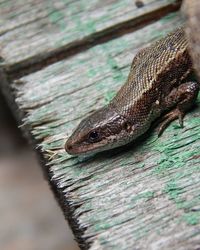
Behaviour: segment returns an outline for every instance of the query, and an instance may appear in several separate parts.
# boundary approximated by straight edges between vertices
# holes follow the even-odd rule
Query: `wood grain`
[[[134,0],[95,0],[89,1],[86,5],[84,0],[78,0],[74,1],[68,0],[55,0],[51,1],[31,0],[9,1],[0,0],[0,52],[1,56],[4,60],[5,67],[9,71],[19,72],[22,68],[30,68],[30,71],[34,69],[33,64],[36,68],[39,62],[43,65],[49,64],[67,56],[79,47],[84,47],[92,43],[99,42],[102,36],[105,40],[105,35],[115,36],[123,32],[126,28],[135,27],[139,24],[157,19],[165,13],[165,14],[176,9],[180,6],[180,0],[143,0],[143,8],[138,8]]]
[[[45,164],[44,169],[48,174],[50,182],[63,208],[65,215],[69,220],[78,241],[82,249],[89,248],[93,250],[100,249],[139,249],[194,250],[200,248],[200,149],[200,95],[196,106],[185,118],[185,125],[182,130],[176,121],[171,124],[159,139],[154,129],[141,141],[137,141],[130,147],[103,153],[88,159],[82,159],[68,155],[63,148],[65,140],[82,118],[99,107],[106,104],[113,96],[126,79],[132,59],[139,49],[146,46],[182,23],[178,14],[176,13],[134,32],[94,47],[76,55],[67,60],[60,61],[49,66],[44,69],[15,81],[12,85],[17,106],[23,117],[22,127],[29,131],[44,159]]]
[[[200,1],[194,0],[187,0],[185,1],[182,9],[187,19],[186,32],[188,38],[190,51],[191,56],[193,60],[194,66],[196,70],[196,72],[200,80],[200,60],[199,62],[200,54],[200,34],[199,36],[200,30]]]

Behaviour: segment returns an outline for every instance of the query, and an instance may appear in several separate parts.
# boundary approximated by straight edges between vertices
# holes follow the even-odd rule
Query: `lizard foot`
[[[165,129],[170,123],[178,118],[179,120],[180,127],[183,127],[183,121],[184,113],[177,108],[175,109],[174,109],[165,115],[162,119],[162,121],[158,129],[158,137],[162,134]]]
[[[186,111],[190,109],[194,103],[197,97],[199,90],[199,84],[196,82],[185,82],[187,83],[183,83],[176,88],[173,89],[168,96],[166,96],[164,104],[163,102],[164,107],[167,107],[168,109],[173,108],[172,110],[161,118],[161,123],[158,129],[158,136],[160,136],[168,125],[169,125],[169,123],[178,118],[180,126],[183,127],[183,118],[186,112]]]

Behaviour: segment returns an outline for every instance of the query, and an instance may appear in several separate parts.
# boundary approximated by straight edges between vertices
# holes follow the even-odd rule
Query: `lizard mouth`
[[[83,145],[80,146],[80,145],[73,144],[69,139],[65,144],[65,150],[68,154],[72,155],[76,155],[92,153],[94,152],[94,153],[102,151],[102,148],[105,144],[101,142],[102,143],[98,143]]]
[[[87,146],[87,148],[85,147],[72,147],[66,144],[65,146],[65,150],[68,154],[73,155],[87,154],[88,153],[95,152],[95,149],[93,147],[89,149]]]

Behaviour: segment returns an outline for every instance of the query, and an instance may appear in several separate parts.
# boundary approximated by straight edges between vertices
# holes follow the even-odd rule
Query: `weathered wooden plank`
[[[0,0],[0,33],[1,55],[4,58],[7,69],[11,71],[17,71],[21,68],[31,66],[36,63],[45,61],[46,64],[53,61],[56,61],[58,57],[63,58],[67,56],[70,48],[76,49],[79,46],[93,42],[106,34],[116,35],[117,31],[123,32],[127,26],[134,26],[149,19],[150,20],[158,18],[162,14],[178,8],[180,4],[181,0],[143,0],[143,7],[139,9],[133,0],[108,0],[104,1],[96,0],[88,1],[86,5],[84,0],[78,0],[74,1],[68,0],[56,0],[50,1],[32,0],[8,1]],[[47,61],[50,56],[51,60]]]
[[[83,249],[91,245],[91,249],[147,249],[194,250],[200,247],[200,144],[200,95],[198,101],[198,106],[185,117],[185,127],[180,129],[177,122],[173,122],[159,139],[154,131],[141,142],[134,143],[132,147],[103,153],[86,161],[70,156],[64,152],[63,146],[65,140],[72,130],[85,115],[108,102],[123,83],[127,76],[132,59],[138,50],[170,31],[181,23],[179,16],[171,15],[135,32],[92,48],[67,60],[61,61],[35,73],[22,78],[12,85],[15,90],[16,100],[19,110],[27,114],[23,118],[24,127],[29,129],[32,136],[46,161],[45,170],[48,174],[52,185],[59,198],[66,216],[70,219],[71,225]]]
[[[189,45],[190,49],[190,53],[193,60],[194,66],[196,70],[196,72],[200,80],[200,60],[199,62],[200,54],[200,37],[199,33],[200,29],[200,1],[194,0],[185,0],[184,3],[182,10],[184,10],[184,13],[187,18],[186,33],[188,37]]]

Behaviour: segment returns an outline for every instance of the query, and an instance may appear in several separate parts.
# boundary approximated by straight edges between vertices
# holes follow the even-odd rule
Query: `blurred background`
[[[65,220],[61,210],[56,202],[47,182],[43,177],[42,171],[35,154],[22,136],[11,113],[6,104],[3,97],[0,92],[0,212],[1,216],[0,231],[0,250],[77,250],[79,249],[73,238],[70,228]]]

